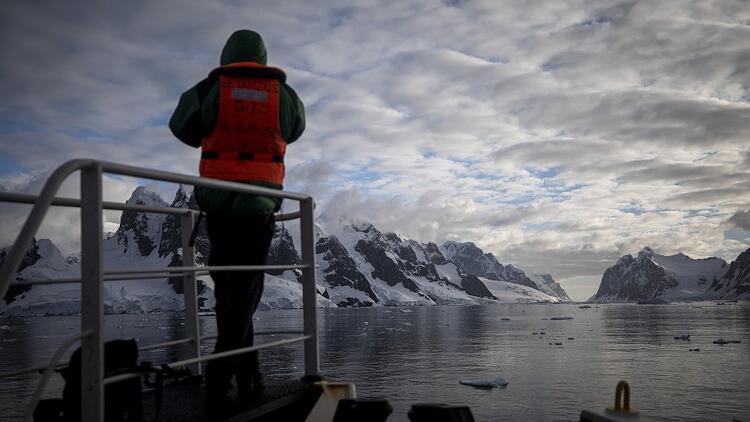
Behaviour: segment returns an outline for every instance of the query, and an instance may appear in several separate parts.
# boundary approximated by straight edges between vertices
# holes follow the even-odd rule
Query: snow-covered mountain
[[[535,289],[564,301],[571,300],[561,286],[548,274],[535,274],[527,275],[523,270],[511,264],[502,265],[494,255],[483,251],[472,242],[453,242],[449,241],[441,245],[440,249],[446,258],[454,262],[461,271],[489,279],[523,285]]]
[[[565,301],[572,301],[572,300],[559,283],[554,280],[550,274],[531,274],[528,276],[536,285],[538,290]]]
[[[644,247],[635,258],[630,254],[620,257],[615,265],[607,269],[604,273],[598,291],[590,300],[601,302],[630,302],[658,298],[667,300],[684,299],[706,299],[722,296],[718,291],[726,294],[730,283],[721,283],[729,269],[726,262],[719,258],[693,259],[681,253],[669,256],[657,254],[650,247]],[[737,275],[742,272],[741,267],[747,271],[747,262],[743,265],[737,264]],[[742,280],[732,280],[738,285],[742,285]]]
[[[511,265],[502,266],[492,254],[486,254],[471,243],[422,243],[391,233],[382,233],[370,223],[348,225],[337,231],[337,235],[328,235],[322,227],[316,226],[316,252],[319,307],[461,304],[500,302],[554,302],[569,299],[562,288],[548,275],[527,277],[523,271]],[[118,230],[102,240],[105,269],[152,268],[182,265],[180,217],[124,210]],[[183,308],[181,277],[159,279],[105,281],[105,307],[108,312],[142,312],[178,310]],[[0,312],[22,314],[63,314],[76,313],[80,304],[79,284],[56,284],[47,286],[15,287],[9,291],[0,307]],[[21,279],[49,279],[79,276],[80,268],[77,257],[65,258],[50,240],[44,239],[35,242],[25,258],[17,277]],[[302,307],[301,271],[274,271],[267,274],[261,309]],[[277,225],[269,253],[268,264],[297,264],[301,261],[292,236],[284,226]],[[139,186],[127,203],[154,206],[169,206],[158,194]],[[198,290],[201,309],[210,310],[213,306],[212,282],[209,276],[200,276]],[[210,246],[203,222],[196,237],[196,262],[206,266]],[[179,187],[170,206],[181,208],[197,208],[191,192]],[[6,252],[0,251],[0,266]]]
[[[316,243],[317,275],[318,282],[326,291],[331,300],[340,306],[467,304],[482,303],[496,299],[483,283],[474,276],[460,272],[454,264],[445,259],[434,244],[424,244],[408,239],[404,239],[394,233],[382,233],[370,223],[346,225],[338,235],[319,236]]]

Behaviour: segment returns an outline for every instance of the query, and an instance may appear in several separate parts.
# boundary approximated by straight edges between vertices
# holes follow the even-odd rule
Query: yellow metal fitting
[[[617,383],[615,394],[615,402],[614,407],[606,410],[617,412],[635,415],[639,412],[630,406],[630,390],[629,386],[627,382],[623,380]]]

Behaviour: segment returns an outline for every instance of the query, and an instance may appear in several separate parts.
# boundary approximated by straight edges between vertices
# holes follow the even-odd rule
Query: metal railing
[[[0,269],[0,298],[4,297],[11,285],[37,285],[81,282],[81,332],[64,340],[65,349],[80,339],[81,345],[81,413],[83,421],[99,421],[104,419],[104,385],[139,376],[138,374],[125,374],[105,378],[103,348],[103,284],[105,280],[153,279],[179,276],[183,278],[186,338],[145,346],[141,350],[184,344],[182,360],[167,364],[171,367],[187,366],[195,373],[200,373],[200,363],[207,361],[296,342],[304,341],[305,376],[317,376],[319,372],[318,341],[317,333],[315,263],[313,224],[314,201],[311,196],[245,184],[173,173],[90,159],[76,159],[64,163],[50,175],[39,195],[0,192],[0,202],[28,203],[33,207]],[[105,202],[102,198],[103,173],[191,185],[294,200],[299,202],[299,211],[276,216],[276,222],[300,218],[302,265],[280,265],[205,267],[196,266],[194,246],[190,246],[190,236],[193,230],[196,211],[188,209]],[[216,337],[200,335],[198,316],[197,285],[196,275],[216,271],[280,270],[278,269],[298,269],[302,271],[303,296],[303,331],[260,332],[256,334],[303,334],[297,337],[201,356],[201,340]],[[102,259],[102,221],[104,209],[169,214],[181,217],[183,267],[104,270]],[[35,280],[14,281],[16,272],[50,206],[81,207],[81,279]],[[42,371],[42,379],[27,414],[29,420],[47,380],[62,352],[60,350],[49,364],[1,373],[1,378]],[[75,171],[80,171],[80,199],[54,197],[62,184]]]

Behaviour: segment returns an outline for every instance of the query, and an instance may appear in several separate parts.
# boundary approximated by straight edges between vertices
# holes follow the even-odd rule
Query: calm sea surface
[[[750,302],[725,304],[699,303],[664,305],[596,305],[589,309],[579,309],[577,305],[505,305],[321,310],[319,314],[321,370],[327,378],[356,382],[359,397],[388,398],[395,411],[389,421],[408,420],[406,414],[413,402],[439,402],[468,405],[477,420],[577,420],[582,408],[601,409],[612,404],[615,384],[623,378],[631,384],[633,405],[643,413],[661,420],[750,420]],[[78,331],[79,317],[40,317],[0,320],[0,372],[46,362],[62,339]],[[181,337],[184,325],[181,316],[173,314],[149,314],[105,316],[109,338],[138,338],[143,345]],[[0,380],[0,420],[18,420],[38,381],[38,376]],[[300,375],[303,369],[301,343],[261,353],[264,372],[269,379]],[[301,326],[301,311],[269,311],[256,314],[256,329],[295,329]],[[459,379],[493,379],[501,375],[509,381],[508,388],[485,391],[457,384]],[[142,360],[160,361],[176,357],[175,351],[157,350],[142,354]],[[56,376],[47,391],[47,396],[61,395],[62,383]],[[214,317],[207,316],[202,319],[204,333],[215,333]],[[711,342],[719,338],[741,340],[741,344],[716,345]],[[691,335],[689,342],[672,339],[683,334]],[[548,319],[568,315],[572,320]],[[281,339],[267,336],[262,341]]]

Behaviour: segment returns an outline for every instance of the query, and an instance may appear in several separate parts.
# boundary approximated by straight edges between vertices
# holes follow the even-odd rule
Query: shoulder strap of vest
[[[215,68],[209,75],[209,77],[218,77],[219,75],[240,76],[273,79],[279,80],[282,84],[286,82],[286,74],[280,68],[266,66],[253,62],[235,62]]]

